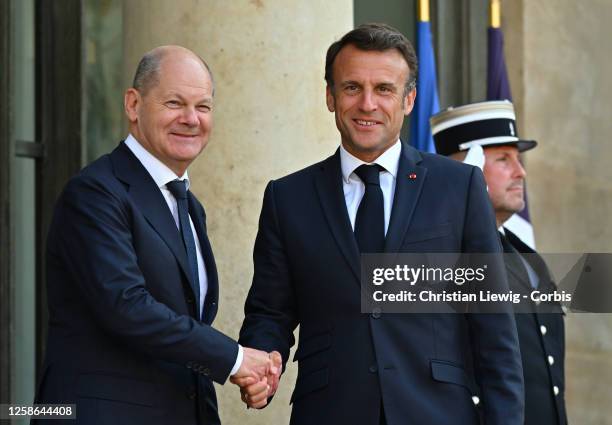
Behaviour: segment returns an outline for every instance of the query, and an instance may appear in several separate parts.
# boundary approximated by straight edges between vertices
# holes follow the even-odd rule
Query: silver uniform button
[[[554,363],[554,357],[550,355],[549,355],[547,359],[548,359],[548,361],[549,365],[553,365]]]
[[[554,387],[553,385],[553,391],[555,396],[557,396],[558,395],[560,390],[559,391],[559,387],[555,385]]]
[[[478,396],[474,396],[473,395],[472,400],[474,404],[474,405],[478,405],[480,402],[480,400]]]
[[[540,329],[542,335],[546,335],[547,331],[547,330],[546,326],[542,325],[541,324]]]

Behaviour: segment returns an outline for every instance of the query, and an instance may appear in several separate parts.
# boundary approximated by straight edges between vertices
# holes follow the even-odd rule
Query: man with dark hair
[[[385,25],[370,24],[358,27],[329,48],[326,67],[327,107],[334,115],[342,143],[336,153],[322,162],[267,184],[254,251],[254,277],[245,307],[245,316],[239,342],[266,351],[278,350],[286,364],[295,328],[300,325],[299,344],[294,359],[299,362],[297,383],[292,396],[291,425],[477,424],[481,415],[488,424],[523,424],[523,383],[515,324],[509,308],[498,314],[387,314],[376,309],[370,314],[361,313],[360,280],[360,253],[462,252],[495,253],[501,249],[481,170],[434,155],[419,152],[398,140],[403,120],[412,110],[415,97],[416,60],[412,46],[398,31]],[[274,391],[262,392],[248,386],[242,389],[243,399],[249,405],[261,406]],[[507,291],[504,278],[497,284]],[[480,401],[472,396],[477,387]]]
[[[524,182],[526,174],[519,157],[520,153],[536,147],[536,142],[519,138],[516,131],[514,106],[508,101],[488,101],[451,108],[438,114],[431,118],[432,130],[437,151],[460,161],[479,162],[482,167],[505,255],[505,264],[510,289],[515,293],[525,295],[524,301],[516,306],[516,322],[519,339],[525,386],[525,425],[563,425],[567,423],[564,395],[564,369],[565,343],[563,311],[557,302],[532,302],[530,295],[535,290],[545,293],[553,292],[556,288],[543,258],[517,236],[502,226],[510,217],[525,208]],[[480,154],[480,161],[475,160]]]
[[[177,46],[163,46],[150,51],[139,65],[134,86],[125,92],[124,104],[129,123],[129,135],[113,152],[98,159],[69,181],[58,201],[48,237],[47,256],[47,277],[49,313],[48,345],[36,399],[38,403],[76,403],[76,420],[60,421],[72,424],[220,424],[213,381],[222,384],[230,375],[258,388],[266,388],[280,370],[280,361],[275,365],[267,353],[243,347],[211,326],[218,309],[219,288],[215,263],[206,228],[204,208],[191,192],[187,168],[207,145],[212,126],[213,98],[212,78],[203,60],[187,49]]]
[[[395,49],[400,53],[406,62],[410,71],[407,76],[404,95],[408,95],[411,90],[416,86],[418,63],[415,51],[412,45],[404,35],[385,24],[368,24],[346,34],[339,40],[335,42],[329,47],[326,55],[325,70],[325,80],[329,88],[334,88],[333,67],[336,57],[343,48],[348,45],[353,45],[364,51],[383,51]]]

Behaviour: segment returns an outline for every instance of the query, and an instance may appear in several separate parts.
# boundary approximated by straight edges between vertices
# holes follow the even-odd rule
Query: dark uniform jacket
[[[522,359],[525,387],[525,425],[567,424],[564,396],[564,362],[565,344],[563,311],[558,303],[534,302],[528,298],[520,303],[528,302],[528,312],[519,312],[515,315]],[[551,278],[546,265],[540,256],[511,232],[505,229],[505,236],[500,234],[504,252],[516,256],[505,256],[509,286],[512,291],[530,295],[534,289],[530,283],[526,268],[518,255],[523,253],[523,258],[528,262],[539,277],[538,291],[545,293],[555,290],[556,286]]]

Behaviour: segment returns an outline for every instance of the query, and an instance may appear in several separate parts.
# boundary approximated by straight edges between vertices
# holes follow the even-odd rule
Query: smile
[[[198,134],[186,134],[174,133],[170,133],[174,136],[182,138],[194,138],[198,136]]]
[[[354,122],[361,126],[368,126],[366,127],[377,125],[375,124],[379,124],[379,122],[375,121],[364,120],[358,119],[354,119]]]

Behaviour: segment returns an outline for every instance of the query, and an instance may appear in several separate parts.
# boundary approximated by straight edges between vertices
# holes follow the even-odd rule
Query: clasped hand
[[[266,406],[269,397],[275,394],[278,386],[282,369],[282,356],[276,351],[269,353],[251,348],[243,347],[243,360],[238,372],[231,377],[230,381],[240,387],[242,401],[252,408],[261,408]]]

